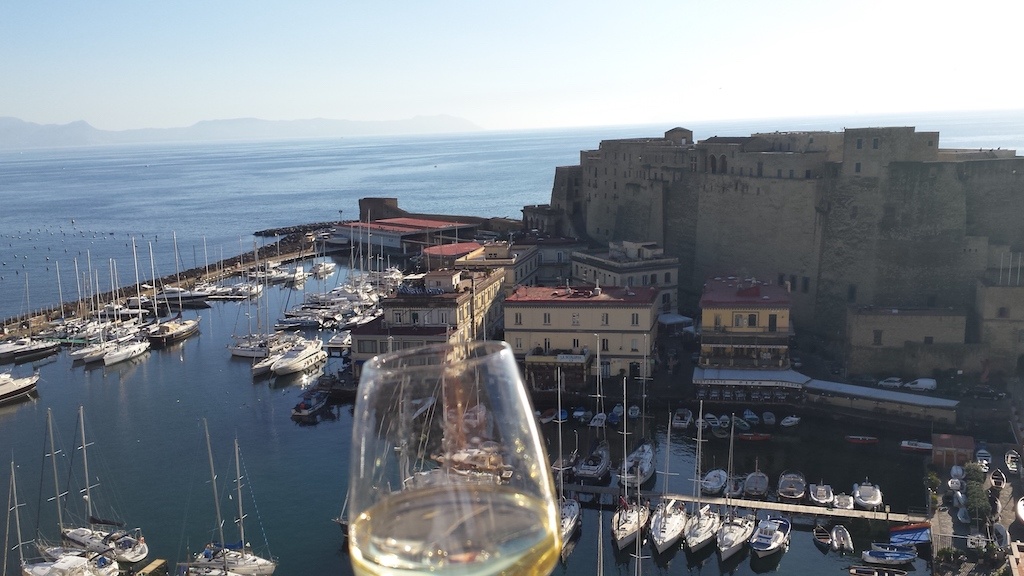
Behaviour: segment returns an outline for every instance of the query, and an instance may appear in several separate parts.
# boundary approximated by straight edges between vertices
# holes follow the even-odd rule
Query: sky
[[[1024,79],[1019,69],[1024,1],[996,0],[976,3],[908,0],[638,1],[634,2],[523,0],[512,2],[431,0],[379,2],[356,0],[183,0],[162,3],[131,0],[9,0],[0,2],[0,115],[43,124],[61,124],[82,120],[104,130],[190,126],[198,121],[230,118],[388,120],[445,114],[464,118],[487,130],[681,123],[690,121],[1022,108]]]

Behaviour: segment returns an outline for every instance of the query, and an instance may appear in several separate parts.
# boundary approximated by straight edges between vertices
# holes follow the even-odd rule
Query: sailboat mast
[[[244,517],[242,503],[242,491],[239,448],[237,437],[236,436],[234,443],[236,470],[236,496],[238,511],[238,520],[239,536],[243,549],[245,548],[244,521]]]
[[[55,490],[55,499],[57,508],[58,522],[59,529],[63,530],[62,508],[61,498],[64,494],[60,492],[59,478],[56,460],[57,453],[55,449],[52,422],[52,413],[50,408],[47,409],[47,425],[50,449],[50,453],[47,455],[51,457]]]
[[[17,490],[15,470],[15,466],[13,458],[10,465],[11,474],[7,526],[10,524],[10,515],[13,510],[18,538],[17,546],[19,555],[20,565],[24,566],[25,562],[22,548],[20,519],[20,515],[18,510],[19,504],[17,498]],[[4,562],[4,569],[6,572],[7,560],[7,548],[5,545]]]
[[[64,320],[65,318],[65,313],[63,297],[60,275],[59,265],[59,261],[55,261],[56,271],[56,277],[58,286],[58,290],[60,307],[61,319]]]
[[[84,471],[85,475],[85,497],[87,504],[88,522],[91,527],[93,514],[91,494],[91,487],[88,463],[87,454],[87,444],[85,435],[84,420],[84,408],[80,404],[79,411],[79,424],[82,443],[81,447],[82,451]]]
[[[562,407],[561,403],[562,387],[562,374],[559,366],[556,371],[557,388],[557,413],[556,417],[558,421],[558,463],[559,469],[558,473],[559,485],[559,498],[563,497],[564,493],[564,469],[565,465],[562,458],[563,453],[562,422]]]
[[[209,432],[207,420],[204,418],[203,422],[208,452],[208,457],[211,474],[211,483],[213,490],[219,539],[222,546],[225,544],[223,528],[223,523],[219,503],[219,498],[217,488],[217,483]]]

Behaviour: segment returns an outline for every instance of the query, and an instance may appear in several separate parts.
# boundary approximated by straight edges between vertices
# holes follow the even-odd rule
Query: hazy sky
[[[186,126],[201,120],[246,117],[280,120],[314,118],[388,120],[439,114],[457,115],[488,129],[665,123],[720,119],[1022,108],[1024,79],[1020,65],[1024,2],[1017,0],[984,2],[896,0],[843,2],[827,0],[605,2],[446,0],[367,2],[348,0],[183,0],[168,2],[129,0],[7,0],[0,3],[0,115],[46,124],[85,120],[100,129]]]

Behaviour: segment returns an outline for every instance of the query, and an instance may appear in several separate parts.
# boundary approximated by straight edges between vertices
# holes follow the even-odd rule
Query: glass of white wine
[[[476,341],[467,343],[430,345],[375,357],[363,365],[354,413],[349,494],[349,545],[354,572],[361,575],[410,575],[442,572],[470,576],[505,575],[548,575],[556,563],[560,552],[559,511],[547,459],[530,401],[511,350],[505,342]]]

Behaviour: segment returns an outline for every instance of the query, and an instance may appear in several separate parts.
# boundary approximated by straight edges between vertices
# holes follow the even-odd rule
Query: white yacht
[[[29,376],[16,378],[10,373],[5,372],[0,374],[0,404],[20,398],[32,392],[36,387],[40,373],[36,372]]]
[[[142,341],[122,343],[118,344],[115,348],[109,351],[102,357],[105,366],[109,366],[124,361],[141,356],[150,349],[150,343],[147,339]]]
[[[280,376],[300,372],[326,359],[327,354],[323,349],[323,341],[317,337],[312,339],[305,339],[290,348],[282,357],[272,364],[270,369],[273,374]]]
[[[752,513],[743,515],[731,515],[722,523],[717,534],[717,543],[722,560],[726,560],[744,547],[753,534],[756,526],[756,518]]]

